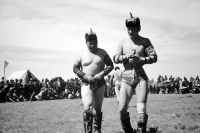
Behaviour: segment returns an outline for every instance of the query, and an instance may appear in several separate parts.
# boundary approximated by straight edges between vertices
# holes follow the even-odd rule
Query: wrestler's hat
[[[130,13],[130,18],[127,18],[125,22],[127,28],[128,27],[139,27],[140,25],[140,19],[138,17],[134,17],[133,18],[132,13]]]
[[[89,41],[93,40],[97,40],[97,36],[96,35],[92,30],[91,27],[89,32],[85,34],[85,38],[86,42]]]

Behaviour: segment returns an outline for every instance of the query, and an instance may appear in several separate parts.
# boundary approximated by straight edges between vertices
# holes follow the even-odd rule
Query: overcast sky
[[[129,12],[132,12],[133,16],[139,17],[141,21],[141,31],[139,34],[144,37],[149,38],[156,50],[158,57],[158,61],[156,64],[146,65],[144,67],[149,78],[156,78],[160,75],[164,75],[176,77],[195,77],[200,74],[200,0],[147,0],[143,1],[139,0],[101,0],[97,1],[91,0],[61,0],[57,1],[53,0],[0,0],[0,76],[4,76],[4,60],[10,62],[6,69],[6,78],[14,71],[19,71],[28,69],[39,79],[46,78],[50,79],[57,76],[61,76],[65,79],[74,78],[73,65],[78,52],[86,48],[84,35],[91,27],[98,37],[99,47],[105,49],[112,59],[119,41],[128,37],[125,25],[125,19],[129,17]],[[122,65],[119,66],[123,69]]]

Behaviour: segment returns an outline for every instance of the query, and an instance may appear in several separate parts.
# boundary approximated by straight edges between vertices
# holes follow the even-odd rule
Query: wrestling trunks
[[[140,68],[136,68],[131,70],[125,70],[122,75],[122,82],[124,82],[129,85],[133,87],[134,88],[136,87],[139,82],[144,80],[148,80],[148,78],[143,68],[141,66]]]
[[[90,89],[94,92],[96,92],[101,86],[105,85],[105,81],[103,78],[101,81],[97,81],[94,83],[89,83],[85,81],[81,81],[81,86],[85,85],[86,86],[90,86]]]

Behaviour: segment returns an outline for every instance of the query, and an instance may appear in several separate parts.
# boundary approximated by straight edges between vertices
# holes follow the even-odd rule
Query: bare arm
[[[82,70],[81,59],[81,55],[79,55],[75,61],[73,68],[73,72],[81,79],[84,81],[89,82],[90,83],[95,81],[95,79],[91,76],[87,76]]]
[[[73,71],[80,79],[84,79],[83,78],[85,74],[86,73],[82,72],[81,60],[81,56],[79,55],[76,59],[73,67]]]
[[[106,53],[105,57],[104,58],[104,62],[106,66],[106,68],[96,75],[95,74],[95,78],[98,80],[101,80],[103,77],[107,75],[113,70],[114,66],[112,61],[108,54]]]
[[[112,61],[108,54],[107,53],[104,59],[105,59],[106,68],[103,70],[103,75],[106,76],[107,75],[113,70],[114,66]]]

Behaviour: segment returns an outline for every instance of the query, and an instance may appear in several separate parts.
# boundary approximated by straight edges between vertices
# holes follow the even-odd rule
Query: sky
[[[98,40],[98,47],[105,49],[111,58],[112,58],[118,45],[121,40],[128,38],[128,36],[125,25],[125,20],[130,17],[130,11],[134,17],[139,17],[141,22],[141,30],[139,34],[144,37],[149,38],[157,53],[158,57],[158,63],[143,66],[150,80],[159,76],[157,75],[179,77],[195,77],[200,74],[200,0],[172,0],[168,1],[154,0],[147,0],[143,1],[139,0],[101,0],[97,1],[91,0],[19,0],[0,0],[0,77],[4,77],[4,59],[9,63],[5,70],[6,79],[13,71],[29,70],[39,79],[46,78],[50,79],[59,76],[66,80],[77,76],[73,72],[73,65],[78,53],[82,50],[86,48],[85,39],[85,33],[89,32],[90,27],[97,34]],[[120,64],[113,64],[119,66],[123,71],[124,67]]]

